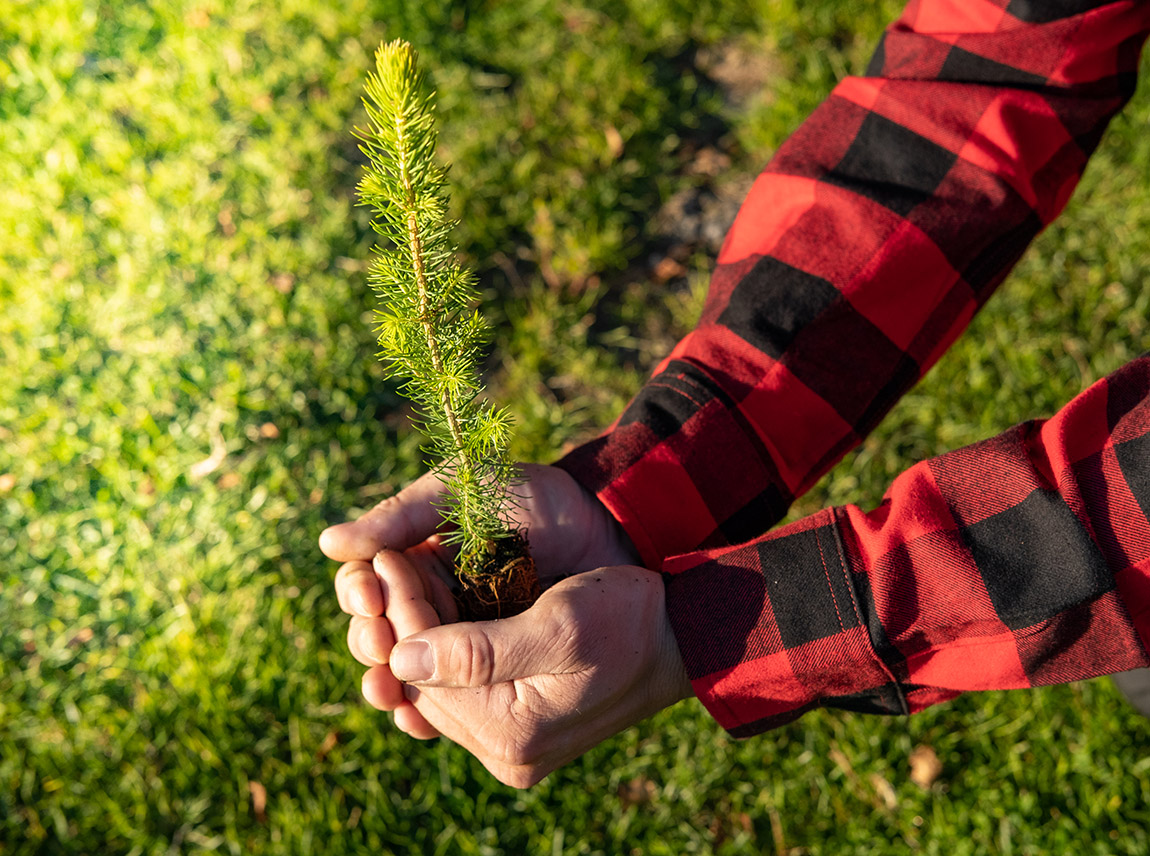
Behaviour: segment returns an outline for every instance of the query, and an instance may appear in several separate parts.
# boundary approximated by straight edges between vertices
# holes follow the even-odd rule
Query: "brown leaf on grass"
[[[613,159],[618,159],[622,156],[624,149],[624,141],[619,131],[612,125],[608,124],[605,129],[605,136],[609,152]]]
[[[338,745],[339,736],[337,731],[331,731],[325,737],[321,745],[317,751],[316,756],[317,761],[322,762],[331,751]]]
[[[269,421],[262,424],[259,429],[259,434],[262,438],[269,439],[275,439],[280,436],[280,432],[278,428],[274,423]]]
[[[218,487],[222,489],[230,489],[239,485],[241,481],[240,476],[234,472],[227,472],[221,476],[217,484]]]
[[[870,780],[872,787],[884,806],[889,810],[894,811],[898,806],[897,794],[892,784],[884,777],[878,773],[871,773]]]
[[[657,789],[655,784],[652,780],[641,777],[637,777],[620,785],[617,792],[620,800],[624,806],[651,803],[657,795]]]
[[[94,633],[91,627],[83,627],[66,642],[68,648],[75,648],[85,644],[93,639]]]
[[[833,763],[842,771],[849,782],[855,785],[859,784],[859,779],[849,759],[841,749],[836,745],[832,745],[828,754]]]
[[[252,779],[248,784],[248,787],[252,802],[252,808],[258,822],[264,825],[267,821],[266,809],[267,803],[267,791],[265,786],[261,783]]]
[[[786,843],[784,830],[780,814],[772,804],[767,808],[773,842],[777,853],[784,854],[788,852],[788,848]]]
[[[236,232],[236,227],[233,218],[233,206],[229,203],[222,206],[221,210],[217,213],[217,221],[226,237],[232,237]]]
[[[284,273],[280,272],[271,276],[269,281],[275,290],[282,294],[290,294],[295,284],[295,276],[289,273]]]
[[[707,146],[697,152],[692,160],[687,166],[686,171],[688,175],[701,175],[713,177],[723,174],[730,167],[731,161],[729,156],[716,148]]]
[[[687,272],[686,267],[678,261],[668,256],[660,260],[655,266],[652,273],[656,282],[661,283],[684,276]]]
[[[919,745],[910,753],[908,760],[910,767],[909,779],[924,790],[928,790],[941,774],[943,769],[942,763],[933,749],[925,745]]]

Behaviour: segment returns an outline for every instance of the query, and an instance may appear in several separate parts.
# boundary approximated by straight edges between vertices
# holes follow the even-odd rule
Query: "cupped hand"
[[[604,568],[566,578],[545,591],[533,607],[515,617],[489,622],[439,624],[413,564],[404,555],[386,551],[375,558],[375,569],[386,593],[386,613],[401,641],[392,647],[384,670],[407,682],[400,693],[369,698],[383,709],[396,709],[398,726],[417,738],[441,734],[468,749],[501,782],[516,787],[527,787],[608,737],[691,694],[691,689],[665,610],[663,585],[659,575],[633,565]],[[399,717],[401,699],[421,718]]]
[[[568,574],[603,566],[635,563],[639,558],[623,530],[602,504],[565,471],[552,466],[520,464],[521,481],[514,489],[517,500],[508,511],[511,522],[525,532],[543,584]],[[442,520],[437,506],[444,492],[443,484],[434,473],[428,473],[395,495],[383,501],[355,521],[329,527],[320,534],[320,548],[331,560],[369,562],[379,550],[405,551],[423,544],[430,555],[416,558],[417,564],[430,560],[436,573],[450,568],[449,554],[440,547],[435,533]]]
[[[457,621],[458,614],[451,590],[453,557],[436,531],[442,521],[437,506],[445,488],[431,472],[352,522],[331,526],[320,535],[320,548],[328,557],[344,563],[336,574],[336,589],[340,607],[352,617],[347,641],[354,657],[369,668],[363,679],[363,692],[368,701],[380,709],[393,710],[397,725],[415,736],[428,737],[439,733],[402,695],[402,686],[385,663],[396,640],[440,623]],[[526,535],[544,588],[563,577],[599,567],[634,564],[638,558],[628,538],[602,504],[562,469],[537,465],[521,465],[522,482],[515,488],[519,499],[509,514]],[[401,590],[391,589],[371,565],[372,557],[382,550],[402,552],[414,573],[403,581]],[[418,606],[396,612],[393,606],[407,600]]]

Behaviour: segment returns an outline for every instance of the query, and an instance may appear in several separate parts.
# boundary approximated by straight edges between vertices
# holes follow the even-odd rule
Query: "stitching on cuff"
[[[895,676],[889,666],[875,648],[870,636],[869,622],[865,620],[860,604],[859,596],[853,581],[840,526],[839,513],[837,508],[832,507],[828,510],[840,568],[849,592],[856,618],[861,626],[867,631],[867,637],[871,655],[880,666],[889,679],[898,697],[901,713],[910,716],[910,711],[905,688]]]
[[[835,609],[836,615],[841,631],[845,634],[846,629],[835,593],[822,543],[822,539],[819,531],[821,527],[816,527],[814,530],[815,539],[829,592],[833,604]],[[833,523],[833,517],[831,521]]]

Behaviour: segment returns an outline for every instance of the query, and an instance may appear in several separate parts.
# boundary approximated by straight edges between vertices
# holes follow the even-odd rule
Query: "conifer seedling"
[[[450,234],[456,223],[449,219],[445,168],[437,164],[434,92],[429,89],[412,45],[398,39],[377,48],[375,73],[369,74],[364,96],[368,126],[353,130],[368,161],[358,188],[360,202],[374,210],[373,226],[379,237],[367,279],[379,300],[376,309],[379,355],[388,376],[400,380],[400,392],[413,402],[418,412],[415,422],[428,438],[424,450],[446,487],[441,509],[445,521],[444,540],[459,547],[456,569],[461,583],[460,603],[466,618],[501,617],[526,609],[539,593],[533,565],[507,514],[514,503],[515,469],[508,450],[512,421],[508,412],[485,401],[478,363],[489,337],[489,326],[475,307],[479,298],[472,273],[461,266]]]

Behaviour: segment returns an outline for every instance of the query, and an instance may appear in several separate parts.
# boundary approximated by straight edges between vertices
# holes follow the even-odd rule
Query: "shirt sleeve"
[[[673,557],[664,566],[669,616],[696,693],[719,723],[739,737],[783,724],[819,705],[882,713],[912,713],[968,690],[1024,688],[1071,681],[1150,665],[1150,354],[1146,354],[1089,388],[1049,420],[1024,423],[994,438],[916,465],[895,479],[879,507],[868,514],[853,506],[826,510],[743,545]]]
[[[884,36],[865,76],[847,77],[778,151],[754,184],[721,249],[701,321],[675,348],[609,431],[558,462],[604,502],[626,530],[648,567],[658,569],[668,556],[740,543],[761,534],[782,518],[791,502],[864,437],[956,338],[1041,229],[1062,210],[1110,119],[1131,95],[1150,13],[1148,2],[1080,0],[913,0]]]

